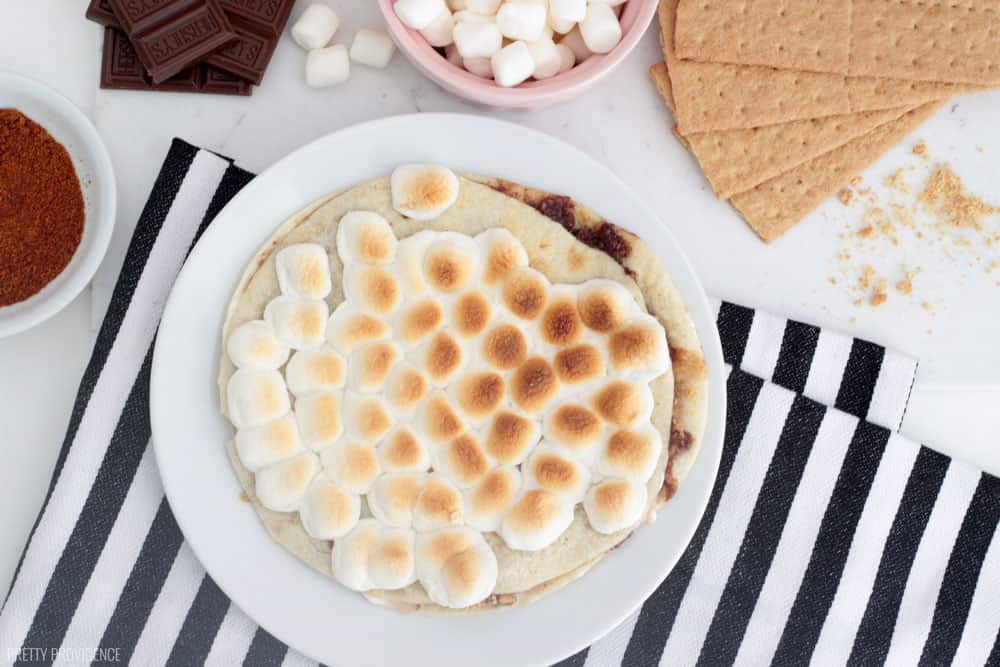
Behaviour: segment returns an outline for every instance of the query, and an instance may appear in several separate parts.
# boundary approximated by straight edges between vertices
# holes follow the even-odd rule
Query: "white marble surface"
[[[902,246],[870,260],[890,277],[902,263],[925,266],[912,299],[897,297],[879,309],[853,306],[855,295],[827,280],[838,271],[839,232],[860,220],[860,210],[831,201],[804,224],[770,247],[761,244],[727,206],[716,201],[690,157],[669,134],[671,119],[649,83],[646,69],[658,59],[656,34],[651,30],[616,75],[571,104],[533,113],[494,112],[464,104],[421,77],[399,53],[385,71],[356,67],[351,81],[337,88],[314,92],[302,84],[303,53],[287,38],[281,42],[263,86],[247,99],[98,90],[101,29],[83,19],[83,0],[6,0],[0,8],[0,69],[38,78],[68,96],[92,118],[107,144],[119,178],[119,214],[114,240],[97,280],[97,295],[108,293],[121,264],[133,227],[172,137],[176,136],[235,158],[240,165],[258,172],[298,146],[317,137],[364,120],[394,114],[444,110],[493,115],[542,130],[579,147],[611,167],[659,211],[690,256],[711,294],[763,307],[867,337],[917,356],[922,362],[903,429],[905,434],[999,474],[1000,386],[1000,274],[970,269],[961,258],[943,261],[938,251]],[[56,317],[30,331],[0,342],[0,527],[0,589],[5,590],[43,497],[95,335],[90,322],[101,317],[104,302],[87,291]],[[915,163],[909,147],[919,138],[925,139],[936,159],[948,160],[972,190],[1000,204],[996,174],[1000,152],[1000,91],[955,100],[866,174],[866,183],[878,183],[895,169]],[[381,26],[375,2],[327,0],[343,17],[336,41],[348,41],[355,28]],[[988,263],[998,247],[975,249]],[[922,301],[935,303],[933,314],[921,308]]]

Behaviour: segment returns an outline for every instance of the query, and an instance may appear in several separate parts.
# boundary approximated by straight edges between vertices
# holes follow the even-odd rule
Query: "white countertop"
[[[108,146],[118,176],[119,212],[113,243],[96,280],[98,295],[110,293],[140,211],[173,136],[230,156],[245,168],[258,172],[295,148],[322,135],[371,118],[424,111],[454,111],[495,116],[539,129],[583,149],[613,169],[661,214],[688,253],[711,295],[762,307],[867,338],[916,356],[922,360],[902,431],[908,436],[1000,475],[1000,349],[1000,271],[989,276],[959,260],[946,261],[921,249],[901,248],[871,261],[890,278],[902,263],[924,266],[912,299],[894,296],[880,309],[852,305],[857,296],[828,281],[844,265],[835,259],[843,244],[837,234],[860,221],[861,209],[830,201],[808,221],[771,246],[761,244],[729,207],[716,201],[692,159],[669,133],[672,121],[648,79],[647,68],[659,59],[656,33],[652,28],[618,72],[576,102],[539,112],[494,112],[462,103],[420,76],[399,53],[386,71],[355,67],[351,80],[338,88],[314,91],[302,84],[303,53],[288,38],[281,41],[262,87],[248,98],[112,91],[98,89],[102,29],[83,18],[85,2],[36,0],[6,4],[0,12],[0,69],[37,78],[69,97],[91,117]],[[88,289],[60,314],[30,331],[0,341],[0,458],[0,590],[5,591],[43,498],[62,441],[80,377],[87,363],[105,303]],[[878,183],[894,169],[915,164],[909,148],[918,137],[926,141],[935,159],[948,161],[972,191],[1000,205],[996,174],[1000,152],[1000,90],[955,100],[871,170],[865,183]],[[335,41],[347,41],[357,27],[381,27],[376,3],[328,0],[343,20]],[[1000,259],[998,246],[981,251]],[[924,300],[935,304],[931,314],[920,305]],[[292,20],[308,2],[300,0]]]

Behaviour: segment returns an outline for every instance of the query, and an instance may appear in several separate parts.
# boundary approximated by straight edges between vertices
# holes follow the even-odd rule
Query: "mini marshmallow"
[[[525,551],[539,551],[556,541],[572,522],[574,514],[574,505],[549,491],[537,488],[526,490],[501,522],[498,532],[510,549]]]
[[[255,474],[255,492],[262,505],[272,511],[285,512],[295,509],[304,497],[313,478],[320,469],[316,455],[311,452],[303,452],[294,457],[259,470]]]
[[[595,468],[599,474],[609,477],[615,477],[641,483],[645,483],[653,473],[662,449],[662,439],[658,430],[646,422],[633,429],[623,429],[612,432],[598,455]]]
[[[576,23],[575,21],[559,19],[554,16],[550,8],[547,14],[547,25],[553,32],[561,35],[565,35],[575,27]]]
[[[425,295],[429,288],[424,277],[423,266],[423,260],[426,250],[436,238],[436,233],[429,230],[423,230],[403,239],[398,243],[394,268],[404,293],[408,298]]]
[[[343,420],[348,438],[374,446],[390,429],[396,420],[388,407],[379,396],[360,394],[350,390],[345,392],[342,412]]]
[[[386,525],[396,527],[409,528],[412,524],[413,507],[420,492],[424,485],[427,476],[422,473],[389,473],[380,476],[374,483],[366,495],[367,503],[374,517]]]
[[[450,324],[459,336],[470,338],[477,336],[484,332],[493,317],[496,307],[484,293],[477,290],[472,290],[458,297],[453,303],[450,310]]]
[[[238,456],[245,467],[252,472],[286,459],[302,451],[302,446],[296,422],[290,413],[278,419],[256,427],[250,427],[238,430],[235,437],[235,444]]]
[[[355,34],[350,49],[350,59],[360,64],[381,69],[386,67],[393,57],[395,50],[395,45],[390,37],[383,32],[369,29],[359,29]]]
[[[494,469],[475,486],[465,490],[463,494],[464,499],[465,521],[470,526],[484,532],[495,532],[498,528],[501,520],[516,498],[521,486],[521,475],[517,468],[505,466]]]
[[[506,383],[502,375],[492,370],[479,370],[465,373],[450,384],[446,390],[450,399],[459,409],[467,421],[473,425],[481,424],[494,414],[506,401]]]
[[[382,538],[371,555],[368,567],[368,574],[374,589],[394,590],[408,586],[415,582],[414,535],[412,530],[400,528],[383,528]]]
[[[349,493],[360,494],[366,493],[381,472],[374,447],[363,444],[341,441],[322,452],[321,457],[323,468],[330,480]]]
[[[274,370],[280,367],[288,359],[289,348],[278,340],[271,326],[263,320],[252,320],[241,325],[231,332],[226,342],[227,355],[236,367],[251,370]]]
[[[647,383],[634,383],[616,379],[612,379],[604,382],[590,398],[590,407],[605,421],[611,425],[623,428],[630,428],[649,420],[653,410],[654,402],[651,391]]]
[[[338,539],[348,533],[357,523],[360,516],[361,504],[359,496],[348,492],[334,484],[323,472],[315,476],[299,509],[299,515],[306,532],[313,538],[324,540]]]
[[[365,345],[351,353],[348,363],[347,372],[347,383],[351,389],[360,393],[374,393],[380,391],[385,380],[395,365],[402,357],[402,348],[393,341],[377,341]]]
[[[402,22],[413,29],[420,30],[425,28],[429,25],[444,11],[448,11],[448,7],[443,0],[396,0],[394,7],[395,12]]]
[[[528,42],[539,40],[546,25],[546,8],[544,4],[529,2],[505,2],[497,13],[496,21],[502,35],[513,40],[522,40]]]
[[[567,46],[573,53],[577,64],[581,63],[591,56],[592,52],[587,46],[581,34],[579,26],[575,26],[570,32],[566,33],[564,37],[560,40],[560,44]]]
[[[444,477],[434,472],[427,476],[425,483],[418,494],[413,507],[412,523],[415,531],[422,532],[463,524],[463,499],[459,490]]]
[[[543,421],[542,432],[547,443],[567,452],[576,459],[586,464],[590,464],[597,454],[605,434],[605,425],[595,412],[582,405],[571,403],[564,403],[550,412]]]
[[[468,235],[452,232],[441,232],[435,241],[428,246],[424,256],[423,266],[425,279],[431,288],[439,292],[450,294],[471,286],[479,271],[481,250]]]
[[[612,50],[621,40],[622,32],[617,16],[610,6],[599,2],[590,4],[587,9],[586,17],[579,24],[580,33],[588,49],[595,53],[606,53]]]
[[[560,59],[560,64],[558,72],[560,74],[573,68],[576,62],[576,57],[572,49],[568,46],[560,42],[556,47],[559,53]]]
[[[610,335],[608,346],[611,372],[640,381],[648,381],[661,375],[670,369],[671,359],[664,328],[656,318],[647,314],[642,314],[637,318],[628,322]]]
[[[515,86],[526,80],[532,75],[535,66],[531,52],[524,41],[516,41],[494,53],[491,59],[491,65],[493,70],[494,78],[498,85],[505,87]]]
[[[339,305],[328,321],[326,329],[326,338],[331,347],[342,354],[348,354],[357,347],[365,343],[386,338],[390,333],[390,328],[385,322],[371,314],[363,312],[356,306],[345,301]]]
[[[590,469],[543,441],[532,453],[529,459],[521,465],[525,489],[540,488],[555,494],[565,501],[573,505],[582,500],[590,483]]]
[[[493,78],[492,62],[490,58],[471,58],[462,60],[462,66],[469,72],[479,77],[489,79]]]
[[[390,314],[397,308],[402,299],[402,291],[398,279],[386,267],[369,265],[357,263],[350,263],[345,268],[343,278],[344,289],[347,300],[359,307],[383,316]]]
[[[464,61],[453,42],[445,47],[445,56],[448,61],[449,62],[457,67],[464,67]]]
[[[285,370],[285,376],[289,389],[294,396],[299,397],[313,392],[334,390],[343,387],[345,379],[345,369],[346,363],[343,356],[338,353],[328,344],[313,350],[300,350],[293,355]]]
[[[295,406],[295,414],[297,423],[303,442],[314,451],[319,451],[335,443],[343,432],[343,423],[341,401],[338,393],[328,392],[319,392],[297,399]]]
[[[407,360],[426,376],[433,387],[446,387],[467,364],[469,356],[468,343],[464,344],[447,330],[442,330],[434,334],[412,350],[407,355]]]
[[[414,413],[420,401],[429,393],[431,386],[429,380],[418,370],[410,364],[404,361],[395,366],[384,384],[384,393],[392,410],[400,420],[408,421]]]
[[[450,12],[446,10],[439,15],[425,28],[419,31],[422,37],[432,46],[437,47],[443,47],[453,43],[454,18]]]
[[[488,14],[477,13],[467,9],[463,10],[456,10],[456,12],[453,16],[456,23],[468,23],[491,24],[495,24],[495,12]]]
[[[399,426],[387,434],[379,444],[376,449],[381,469],[388,473],[395,472],[422,472],[427,470],[431,463],[430,453],[427,447],[412,429],[406,426]]]
[[[526,266],[517,269],[509,274],[503,286],[502,295],[502,300],[504,304],[511,313],[521,320],[532,320],[541,315],[548,302],[551,285],[547,277],[535,269]]]
[[[640,312],[635,299],[624,286],[617,282],[605,279],[594,279],[581,284],[578,296],[578,306],[583,323],[590,329],[601,334],[609,334],[623,325],[629,319]]]
[[[541,433],[538,423],[513,411],[505,410],[497,413],[483,431],[483,437],[484,447],[488,455],[502,464],[517,465],[525,459],[539,441]]]
[[[227,403],[229,420],[239,429],[263,425],[288,413],[290,409],[289,399],[284,380],[278,371],[255,371],[240,369],[231,376],[227,385]]]
[[[475,237],[476,243],[480,246],[483,258],[482,285],[489,290],[499,288],[503,282],[514,270],[528,265],[528,257],[522,243],[508,229],[497,227],[482,232]]]
[[[337,44],[329,47],[310,51],[307,55],[305,73],[306,83],[309,87],[316,88],[328,87],[340,84],[348,80],[350,76],[350,61],[347,47],[341,44]]]
[[[360,591],[375,589],[395,590],[410,585],[415,581],[414,534],[409,529],[389,528],[382,525],[376,520],[367,518],[362,520],[343,538],[335,541],[331,553],[331,568],[336,580],[350,589]]]
[[[595,531],[606,534],[610,534],[634,525],[641,518],[647,502],[647,491],[645,485],[620,479],[606,479],[590,488],[587,493],[583,505],[590,525]]]
[[[415,431],[421,436],[427,438],[430,443],[438,444],[447,442],[461,434],[465,429],[465,425],[459,412],[449,401],[444,392],[439,390],[429,396],[421,407],[414,424]]]
[[[318,348],[325,339],[329,309],[324,300],[301,299],[287,296],[278,296],[265,306],[264,319],[272,326],[279,341],[295,350]]]
[[[328,45],[338,28],[340,23],[338,15],[329,7],[320,3],[313,3],[306,8],[292,27],[291,33],[294,41],[302,48],[309,51],[322,48]]]
[[[424,298],[404,305],[393,323],[394,339],[399,340],[408,348],[414,347],[442,328],[446,321],[446,313],[440,298]]]
[[[385,264],[394,260],[397,252],[398,242],[387,220],[377,213],[369,211],[353,211],[342,216],[337,226],[336,241],[338,255],[345,266],[353,262],[369,264]]]
[[[438,217],[457,201],[460,186],[458,178],[452,171],[442,166],[426,164],[411,164],[397,167],[390,176],[390,184],[393,208],[402,215],[417,220],[432,220]]]
[[[493,15],[497,13],[502,0],[465,0],[465,7],[469,12],[481,15]]]
[[[331,282],[329,260],[323,247],[314,243],[303,243],[285,247],[276,254],[275,265],[279,286],[283,294],[308,299],[324,299],[331,290]]]
[[[416,539],[416,570],[418,579],[432,601],[442,606],[452,608],[463,608],[477,604],[488,597],[496,584],[498,567],[495,555],[481,533],[463,527],[445,529],[431,533],[418,535]]]
[[[550,0],[550,11],[554,21],[561,23],[571,22],[576,23],[584,20],[587,10],[587,0]]]
[[[463,59],[490,58],[502,48],[503,36],[496,24],[492,22],[478,22],[467,20],[462,20],[455,25],[453,32],[454,42]]]
[[[449,442],[437,446],[434,450],[434,470],[447,478],[457,487],[461,489],[474,485],[484,478],[491,468],[491,463],[477,437],[470,433],[463,433]]]
[[[528,43],[528,47],[531,53],[534,63],[533,78],[539,80],[549,78],[559,73],[562,62],[562,57],[556,44],[549,38],[542,38],[542,39]]]

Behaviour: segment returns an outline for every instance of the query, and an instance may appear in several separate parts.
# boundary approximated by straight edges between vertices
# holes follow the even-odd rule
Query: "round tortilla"
[[[652,422],[667,442],[650,482],[647,520],[652,520],[656,508],[671,497],[685,477],[699,449],[706,414],[707,372],[695,329],[665,267],[638,237],[609,223],[572,200],[504,181],[465,175],[457,203],[434,221],[417,221],[402,217],[392,209],[388,177],[372,181],[317,202],[282,224],[251,261],[237,286],[225,319],[223,341],[234,327],[262,316],[265,305],[280,293],[274,268],[274,253],[288,245],[309,242],[325,247],[330,258],[333,289],[327,299],[332,311],[343,299],[342,268],[335,246],[337,223],[345,213],[355,210],[373,210],[387,219],[400,240],[423,229],[456,231],[472,235],[497,226],[508,228],[524,244],[531,266],[547,275],[553,283],[577,283],[597,277],[619,281],[666,328],[673,369],[651,383],[654,399]],[[524,605],[576,579],[631,533],[635,526],[606,536],[591,529],[579,505],[573,523],[555,543],[538,552],[512,551],[493,533],[485,534],[497,556],[500,574],[493,595],[480,605],[459,612]],[[330,579],[330,542],[310,538],[295,513],[270,512],[257,501],[252,474],[242,466],[230,442],[229,456],[245,493],[274,540]],[[419,583],[399,591],[368,591],[368,599],[403,610],[443,611],[428,598]],[[225,387],[235,368],[223,353],[218,377],[222,411],[226,406]]]

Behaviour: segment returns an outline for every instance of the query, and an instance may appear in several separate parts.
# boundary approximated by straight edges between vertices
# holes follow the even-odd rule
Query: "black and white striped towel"
[[[895,434],[905,409],[916,362],[874,344],[723,302],[717,316],[729,372],[726,438],[718,480],[693,541],[673,571],[643,607],[603,639],[565,662],[576,665],[801,664],[1000,664],[1000,481]],[[253,176],[214,154],[175,140],[141,216],[79,392],[49,492],[0,615],[0,662],[51,662],[59,650],[60,662],[133,661],[138,664],[315,664],[268,635],[222,594],[185,544],[164,497],[149,446],[148,385],[152,342],[167,293],[193,242],[222,207]]]

